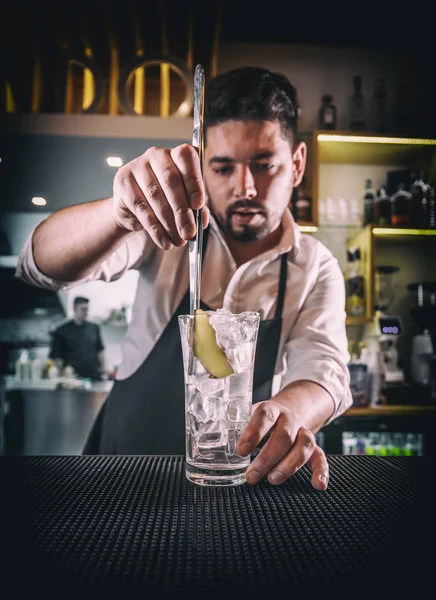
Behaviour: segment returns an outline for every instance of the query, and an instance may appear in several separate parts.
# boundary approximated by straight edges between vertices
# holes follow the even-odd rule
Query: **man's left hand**
[[[324,452],[317,444],[313,432],[304,426],[293,412],[279,403],[271,400],[254,404],[252,417],[239,438],[236,450],[241,456],[247,456],[258,446],[264,437],[269,436],[263,447],[247,469],[247,482],[251,484],[258,484],[265,476],[271,484],[276,485],[280,484],[294,475],[304,464],[308,463],[312,471],[312,485],[315,489],[323,491],[327,488],[329,477],[329,466]]]

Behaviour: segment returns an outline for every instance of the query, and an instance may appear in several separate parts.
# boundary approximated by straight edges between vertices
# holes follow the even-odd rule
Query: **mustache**
[[[228,207],[226,211],[227,215],[230,215],[237,210],[251,208],[259,211],[263,214],[266,214],[263,206],[250,199],[244,199],[242,200],[238,200]]]

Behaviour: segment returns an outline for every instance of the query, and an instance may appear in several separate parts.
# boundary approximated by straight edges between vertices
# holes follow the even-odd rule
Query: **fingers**
[[[135,219],[144,227],[157,245],[166,250],[174,246],[182,246],[195,235],[196,231],[193,210],[204,206],[205,194],[198,155],[195,149],[186,143],[173,149],[151,148],[140,157],[120,168],[114,180],[114,197],[117,222],[129,229],[137,229]],[[209,222],[209,211],[204,209],[203,223],[206,227]]]
[[[286,479],[292,476],[301,465],[290,462],[287,464],[284,462],[290,454],[290,449],[293,448],[298,436],[298,426],[292,423],[290,415],[286,412],[280,415],[270,437],[251,464],[247,470],[247,480],[251,483],[257,483],[263,478],[267,476],[270,483],[277,484],[281,483]]]
[[[210,211],[208,207],[209,206],[204,205],[203,210],[203,226],[204,228],[208,227],[210,219]]]
[[[186,191],[189,206],[194,210],[200,209],[204,205],[205,199],[205,193],[203,180],[201,170],[200,162],[197,151],[190,144],[183,144],[171,150],[170,154],[174,164],[180,173],[183,179],[183,183]]]
[[[265,401],[267,402],[258,403],[248,423],[239,438],[236,448],[236,452],[242,456],[246,456],[252,452],[259,444],[264,437],[274,425],[281,413],[281,407],[273,401]]]
[[[245,429],[242,433],[237,445],[236,450],[240,455],[245,456],[254,450],[269,432],[270,437],[248,468],[246,474],[247,482],[251,484],[258,484],[265,476],[272,485],[279,485],[291,477],[307,463],[312,468],[312,486],[318,490],[323,491],[328,487],[329,473],[328,463],[324,451],[317,445],[314,433],[307,428],[296,424],[292,414],[285,410],[278,404],[271,401],[267,401],[258,405]]]
[[[159,181],[153,169],[153,161],[150,164],[138,165],[133,171],[134,176],[143,193],[144,199],[141,203],[151,210],[147,223],[159,222],[171,243],[176,246],[182,246],[186,241],[182,239],[177,227],[175,219],[174,209],[170,204],[168,200],[168,181],[173,185],[177,193],[185,195],[183,184],[179,175],[175,173],[171,174],[165,173],[166,183],[162,184],[163,175]],[[185,199],[180,197],[180,207],[186,202],[186,208],[192,215],[192,211],[188,207]],[[167,189],[163,189],[164,184]]]
[[[310,430],[305,427],[300,427],[294,439],[293,443],[288,446],[288,450],[282,453],[281,457],[277,451],[276,455],[279,459],[268,474],[268,481],[273,484],[279,484],[293,476],[300,468],[310,460],[317,446],[314,434]],[[274,434],[269,442],[273,442]]]
[[[139,229],[132,222],[133,220],[140,224],[149,234],[156,245],[163,249],[168,249],[172,248],[172,243],[164,228],[156,216],[150,205],[146,200],[141,189],[136,181],[132,171],[128,170],[122,171],[120,168],[114,180],[114,198],[117,204],[115,210],[119,209],[121,222],[127,229]]]
[[[329,480],[329,468],[327,459],[325,454],[323,450],[317,445],[310,459],[310,465],[312,469],[312,483],[313,487],[321,491],[325,491],[327,488]]]

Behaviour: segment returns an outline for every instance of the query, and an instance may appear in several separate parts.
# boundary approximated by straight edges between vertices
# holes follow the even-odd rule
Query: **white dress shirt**
[[[209,238],[202,271],[201,293],[202,301],[213,310],[224,307],[235,313],[246,311],[259,311],[262,319],[272,319],[275,314],[279,280],[280,256],[288,251],[288,272],[280,344],[276,361],[272,391],[273,395],[293,381],[309,380],[322,386],[332,395],[335,408],[329,423],[352,405],[347,363],[349,358],[345,321],[345,292],[344,279],[336,259],[326,247],[312,236],[300,233],[288,209],[282,220],[282,235],[278,245],[238,267],[216,223],[211,216]],[[189,283],[188,246],[167,251],[160,250],[143,230],[131,236],[94,272],[77,282],[66,282],[52,279],[44,275],[35,264],[32,249],[32,231],[20,254],[16,274],[28,283],[54,290],[66,290],[90,280],[112,281],[118,279],[130,268],[139,270],[138,285],[130,323],[122,345],[122,360],[116,378],[122,380],[133,374],[147,357],[177,308],[188,288]]]

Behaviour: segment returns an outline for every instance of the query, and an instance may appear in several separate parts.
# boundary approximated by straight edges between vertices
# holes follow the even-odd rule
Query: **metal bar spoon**
[[[190,315],[194,316],[195,312],[200,306],[200,295],[203,239],[203,208],[194,211],[194,216],[196,227],[196,234],[194,238],[188,242],[189,252],[189,273],[190,295]],[[198,150],[200,161],[201,172],[203,175],[204,145],[203,129],[204,115],[204,96],[205,80],[204,69],[199,63],[195,68],[194,77],[194,98],[193,121],[193,132],[192,145]],[[191,349],[188,367],[188,373],[192,376],[193,370],[193,354]],[[191,319],[190,334],[191,348],[193,344],[193,335],[194,319]]]

